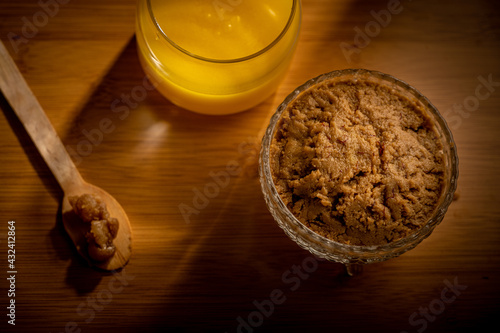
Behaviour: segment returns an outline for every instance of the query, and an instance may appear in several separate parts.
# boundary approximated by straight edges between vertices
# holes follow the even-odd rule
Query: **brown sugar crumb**
[[[271,145],[270,160],[271,170],[276,188],[284,203],[297,219],[315,232],[334,241],[354,245],[376,245],[389,243],[406,236],[424,225],[434,211],[443,190],[444,158],[441,144],[435,128],[421,103],[400,94],[384,84],[360,79],[345,78],[325,81],[305,91],[292,102],[282,114]]]
[[[89,230],[85,236],[88,244],[88,253],[91,258],[96,261],[104,261],[112,257],[116,250],[112,240],[117,236],[119,224],[117,219],[110,217],[105,204],[100,199],[93,195],[89,194],[82,194],[84,195],[70,197],[69,200],[74,212],[80,217],[82,221],[89,224]]]

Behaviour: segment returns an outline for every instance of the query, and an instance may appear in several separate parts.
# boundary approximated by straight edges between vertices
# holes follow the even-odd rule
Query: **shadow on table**
[[[146,78],[138,60],[135,38],[131,38],[77,114],[67,132],[62,138],[64,144],[84,179],[106,189],[115,189],[115,193],[122,194],[125,201],[137,202],[133,187],[145,186],[143,182],[148,173],[148,165],[142,158],[151,158],[166,159],[163,154],[155,152],[155,148],[166,150],[170,142],[165,141],[162,133],[171,137],[174,145],[180,137],[184,146],[172,148],[188,150],[194,157],[205,153],[203,148],[209,148],[210,139],[222,137],[224,129],[230,129],[250,121],[258,114],[267,113],[274,95],[253,110],[234,115],[222,116],[209,116],[197,114],[175,106],[154,89]],[[76,250],[69,247],[60,248],[59,242],[73,244],[59,221],[50,234],[54,248],[59,248],[58,252],[61,259],[71,259],[66,278],[66,283],[80,294],[91,293],[106,274],[89,268],[86,262],[80,258]],[[58,186],[50,176],[51,180],[47,186],[54,192],[53,188]],[[162,184],[151,184],[153,194]],[[59,188],[57,200],[62,201],[62,194]],[[47,169],[41,169],[45,173],[51,173]],[[135,221],[131,221],[133,230]],[[134,184],[134,177],[138,182]],[[203,137],[204,132],[208,137]]]
[[[60,208],[55,215],[55,227],[49,233],[49,239],[59,260],[71,260],[66,279],[67,283],[75,288],[80,294],[92,291],[100,282],[102,274],[90,268],[77,252],[63,226]],[[2,94],[0,94],[0,106],[9,124],[16,136],[21,146],[37,174],[43,183],[47,191],[54,197],[57,202],[61,203],[64,195],[62,190],[28,134],[10,106]],[[33,206],[34,211],[41,208]]]

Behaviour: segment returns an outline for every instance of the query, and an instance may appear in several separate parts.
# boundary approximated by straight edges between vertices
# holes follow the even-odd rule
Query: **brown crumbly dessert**
[[[119,224],[117,219],[110,217],[105,204],[97,197],[91,194],[82,194],[84,195],[70,197],[69,201],[74,211],[84,223],[89,223],[88,231],[85,236],[88,244],[88,253],[91,258],[96,261],[104,261],[112,257],[116,250],[112,240],[117,236]]]
[[[271,143],[270,154],[271,171],[276,188],[284,203],[297,219],[316,233],[332,240],[351,245],[377,245],[389,243],[404,237],[423,226],[434,211],[443,190],[444,168],[443,149],[436,130],[422,103],[401,94],[388,85],[368,79],[343,77],[326,80],[308,89],[295,98],[283,112]]]

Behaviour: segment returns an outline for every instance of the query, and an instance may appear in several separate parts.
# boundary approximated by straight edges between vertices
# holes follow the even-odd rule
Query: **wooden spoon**
[[[64,227],[81,255],[92,265],[104,270],[115,270],[124,266],[129,260],[131,253],[131,229],[129,220],[125,212],[118,202],[109,194],[100,188],[86,182],[82,178],[38,101],[30,89],[2,42],[0,40],[0,89],[32,139],[35,145],[65,193],[62,204],[62,214]],[[93,194],[98,197],[105,203],[110,216],[116,218],[119,222],[118,234],[113,241],[117,251],[109,260],[102,262],[96,262],[91,260],[87,252],[87,242],[85,238],[89,225],[80,220],[78,216],[74,213],[68,199],[72,196],[78,196],[86,193]]]

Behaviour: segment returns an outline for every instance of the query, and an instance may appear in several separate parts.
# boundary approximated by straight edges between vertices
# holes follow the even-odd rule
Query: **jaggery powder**
[[[377,245],[389,243],[404,237],[423,226],[434,211],[443,190],[444,168],[443,148],[435,127],[424,105],[414,98],[402,94],[388,84],[373,80],[350,77],[328,79],[306,90],[294,99],[283,112],[271,143],[270,152],[271,171],[276,188],[284,203],[297,219],[313,231],[329,239],[350,245]]]
[[[88,230],[85,236],[88,244],[87,250],[90,257],[95,261],[104,261],[110,259],[115,253],[116,249],[113,241],[116,237],[118,232],[119,224],[118,220],[110,216],[105,204],[100,198],[92,194],[85,193],[80,196],[73,196],[69,197],[69,201],[75,213],[84,223],[88,224]]]

